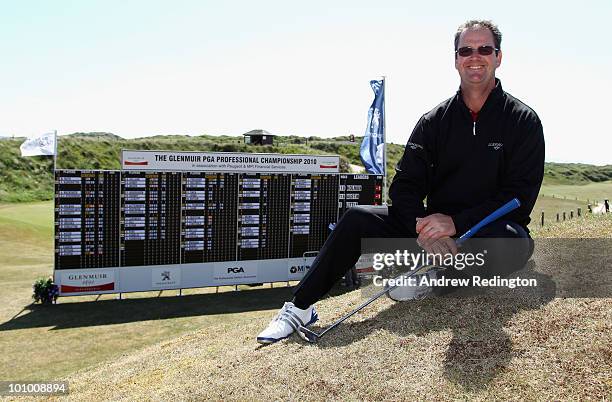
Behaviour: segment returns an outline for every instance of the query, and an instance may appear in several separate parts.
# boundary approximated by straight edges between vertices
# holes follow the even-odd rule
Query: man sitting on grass
[[[389,191],[392,202],[387,215],[379,215],[364,208],[354,207],[345,213],[323,246],[309,271],[294,291],[294,300],[285,304],[269,324],[257,337],[258,343],[269,344],[289,336],[300,326],[313,324],[318,318],[314,306],[359,259],[362,238],[417,238],[417,243],[429,253],[457,253],[454,237],[459,235],[514,197],[520,199],[521,207],[480,230],[477,237],[530,239],[527,227],[543,179],[544,157],[544,142],[542,125],[537,115],[531,108],[504,91],[494,73],[502,61],[501,32],[491,21],[473,20],[460,25],[454,37],[455,65],[460,77],[460,87],[456,94],[422,116],[411,134]],[[530,241],[523,241],[498,257],[496,261],[511,260],[511,264],[499,265],[494,261],[487,264],[488,274],[506,275],[523,267],[531,253]],[[417,296],[413,288],[406,286],[390,291],[390,297],[400,301]],[[422,203],[427,197],[427,207]]]

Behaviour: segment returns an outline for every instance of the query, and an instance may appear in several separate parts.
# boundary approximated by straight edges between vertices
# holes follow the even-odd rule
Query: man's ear
[[[500,67],[502,59],[502,52],[503,51],[499,50],[496,59],[496,67]]]

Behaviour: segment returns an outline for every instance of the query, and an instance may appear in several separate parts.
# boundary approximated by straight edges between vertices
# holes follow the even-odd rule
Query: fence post
[[[574,215],[574,211],[572,209],[570,212],[570,219],[573,219]]]
[[[563,221],[567,220],[566,219],[566,213],[564,210],[563,215]]]
[[[560,216],[558,212],[556,215],[556,221],[559,222],[560,220]]]
[[[544,211],[542,211],[541,214],[541,225],[543,228],[544,224]]]
[[[581,217],[581,208],[577,208],[577,216],[580,217]]]

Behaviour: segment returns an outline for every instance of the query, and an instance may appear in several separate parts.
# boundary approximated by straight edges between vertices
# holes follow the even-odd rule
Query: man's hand
[[[417,241],[423,248],[428,254],[437,254],[444,255],[449,253],[455,255],[458,253],[458,249],[455,240],[446,236],[425,245],[422,245]]]
[[[450,237],[456,234],[456,229],[453,221],[451,217],[447,215],[436,213],[423,218],[417,218],[416,231],[419,235],[416,242],[428,252],[433,252],[434,249],[440,250],[441,249],[448,250],[445,252],[453,252],[454,255],[457,251],[455,243]],[[441,242],[437,242],[443,238],[448,238]]]

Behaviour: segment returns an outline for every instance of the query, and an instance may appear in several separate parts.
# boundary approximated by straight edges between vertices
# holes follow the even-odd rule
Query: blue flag
[[[384,80],[373,80],[369,82],[375,94],[374,100],[368,111],[368,124],[360,149],[360,158],[368,173],[375,174],[385,174],[384,157],[385,136],[384,129]]]

